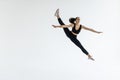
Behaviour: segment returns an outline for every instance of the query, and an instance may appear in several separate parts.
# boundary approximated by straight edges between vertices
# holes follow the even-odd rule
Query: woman
[[[88,59],[94,60],[92,57],[82,45],[78,39],[77,40],[77,36],[80,32],[82,28],[83,29],[91,31],[100,34],[98,33],[102,33],[103,32],[96,31],[92,29],[86,27],[80,24],[80,18],[78,17],[74,18],[70,18],[69,20],[70,24],[69,25],[65,25],[61,19],[59,15],[59,9],[57,9],[55,13],[55,15],[57,18],[60,25],[61,26],[51,25],[55,28],[60,27],[58,28],[63,28],[64,31],[67,37],[77,46],[81,49],[83,53],[85,53],[88,57]],[[70,27],[72,27],[72,30],[71,31],[67,28]]]

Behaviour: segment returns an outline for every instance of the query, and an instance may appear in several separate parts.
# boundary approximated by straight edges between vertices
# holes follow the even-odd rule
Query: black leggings
[[[75,35],[67,28],[63,28],[64,31],[66,35],[74,44],[80,48],[83,52],[84,53],[87,55],[89,54],[81,44],[79,40],[78,40],[76,35]],[[60,25],[65,25],[61,19],[62,18],[58,18],[58,21]]]

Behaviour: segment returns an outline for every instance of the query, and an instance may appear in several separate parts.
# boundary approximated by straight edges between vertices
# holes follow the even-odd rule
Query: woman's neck
[[[75,23],[75,25],[80,25],[80,23]]]

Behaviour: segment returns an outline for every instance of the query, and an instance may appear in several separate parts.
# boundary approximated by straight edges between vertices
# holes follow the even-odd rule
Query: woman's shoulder
[[[72,26],[70,27],[74,27],[74,24],[72,23],[68,25]]]

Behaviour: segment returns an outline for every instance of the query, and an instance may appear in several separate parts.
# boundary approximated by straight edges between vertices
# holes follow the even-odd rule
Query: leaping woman
[[[64,31],[67,37],[77,46],[82,50],[82,52],[88,56],[88,59],[94,60],[90,54],[88,52],[82,45],[78,39],[77,40],[77,36],[80,32],[82,28],[83,29],[94,32],[95,33],[99,33],[97,34],[103,33],[98,31],[97,31],[93,29],[87,27],[81,24],[80,23],[80,18],[79,17],[73,18],[69,18],[69,20],[70,24],[66,25],[64,24],[60,17],[59,13],[59,9],[57,9],[55,13],[55,15],[57,18],[60,25],[51,25],[55,28],[63,28]],[[73,29],[71,31],[67,28],[71,27]]]

